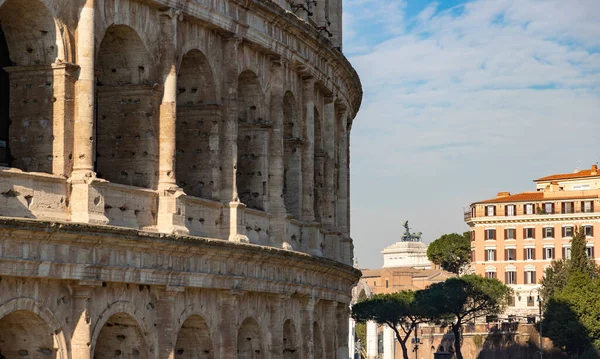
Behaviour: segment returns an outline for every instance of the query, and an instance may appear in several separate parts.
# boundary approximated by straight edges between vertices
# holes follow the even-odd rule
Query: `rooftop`
[[[560,174],[556,174],[540,178],[533,182],[540,182],[560,180],[573,179],[593,177],[600,177],[600,172],[599,174],[597,165],[592,165],[591,169],[583,170],[572,173]]]
[[[499,196],[495,198],[487,200],[476,202],[473,204],[501,203],[524,202],[528,202],[548,200],[560,200],[583,199],[591,199],[600,197],[596,194],[586,194],[588,195],[580,194],[576,194],[584,191],[571,191],[576,193],[571,194],[573,195],[566,196],[563,194],[557,195],[556,193],[548,192],[536,191],[534,192],[525,192],[512,195]]]

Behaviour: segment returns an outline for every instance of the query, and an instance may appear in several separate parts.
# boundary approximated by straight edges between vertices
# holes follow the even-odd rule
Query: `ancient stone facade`
[[[351,267],[353,253],[349,219],[349,133],[362,96],[359,78],[341,52],[341,0],[294,1],[279,0],[0,0],[0,129],[0,357],[19,358],[349,358],[347,344],[350,291],[361,273]]]

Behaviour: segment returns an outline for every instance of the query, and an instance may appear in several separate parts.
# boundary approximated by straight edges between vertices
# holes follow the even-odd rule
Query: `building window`
[[[487,249],[486,251],[487,255],[486,260],[489,261],[495,261],[495,257],[496,251],[495,249]]]
[[[506,253],[505,260],[512,261],[516,260],[516,249],[512,248],[504,250]]]
[[[508,240],[515,240],[516,238],[516,230],[513,228],[509,229],[505,229],[505,239]]]
[[[495,279],[496,277],[496,272],[486,272],[486,277],[490,279]]]
[[[506,284],[516,284],[516,272],[514,271],[508,271],[505,273],[506,277]]]
[[[594,257],[594,247],[592,246],[588,246],[590,247],[586,247],[586,253],[588,257],[593,259]]]
[[[473,249],[471,252],[471,262],[475,262],[475,252]]]
[[[548,260],[549,259],[554,259],[554,248],[544,248],[543,255],[544,253],[544,259]]]
[[[530,307],[535,306],[535,300],[533,296],[528,296],[527,299],[527,306]]]
[[[525,248],[524,251],[524,259],[527,260],[535,260],[535,248]]]
[[[526,215],[530,215],[534,214],[534,205],[532,204],[525,204],[524,207],[524,212]]]
[[[494,206],[487,206],[486,209],[486,215],[489,216],[495,216],[496,212],[496,207]]]
[[[505,216],[515,216],[515,205],[506,205],[505,208]]]
[[[389,283],[387,279],[386,280],[385,284],[386,282],[386,288],[389,288]]]
[[[593,237],[593,226],[591,225],[585,225],[587,226],[583,226],[585,233],[586,237]]]
[[[593,202],[594,201],[585,201],[581,202],[581,212],[586,213],[590,213],[594,211]]]
[[[535,271],[526,270],[524,273],[525,275],[525,284],[535,284],[536,282],[536,278]]]
[[[508,298],[508,302],[507,304],[512,307],[515,306],[515,297],[512,295],[511,294]]]
[[[496,240],[496,230],[494,229],[488,229],[486,230],[485,231],[485,239],[488,240]]]
[[[544,237],[545,238],[554,238],[554,228],[552,227],[546,227],[543,229]]]
[[[534,239],[535,237],[535,228],[524,228],[524,239]]]
[[[472,231],[470,233],[470,238],[472,242],[475,241],[475,233],[476,232]]]
[[[375,284],[373,284],[375,288],[377,286],[376,281],[372,282]]]
[[[563,259],[571,259],[571,248],[569,247],[563,247]]]
[[[563,214],[574,213],[574,203],[572,202],[563,202],[562,205],[562,212]]]
[[[573,235],[573,226],[565,226],[562,231],[563,231],[562,235],[564,239],[565,238],[572,237]]]
[[[543,209],[546,215],[547,214],[553,214],[554,212],[554,203],[544,203],[543,205]]]

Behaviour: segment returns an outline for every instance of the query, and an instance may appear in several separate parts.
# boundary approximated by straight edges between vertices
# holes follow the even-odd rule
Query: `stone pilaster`
[[[337,342],[336,355],[336,359],[345,359],[350,357],[350,353],[354,351],[353,347],[354,343],[353,333],[350,333],[350,310],[348,304],[344,303],[337,303],[336,314],[337,329],[336,333],[337,337],[336,344]],[[349,351],[349,346],[352,346],[352,351]]]
[[[273,295],[270,301],[270,328],[267,334],[268,338],[267,342],[269,346],[269,351],[272,359],[279,359],[283,358],[283,310],[282,306],[289,297],[284,295]]]
[[[337,302],[327,302],[324,306],[324,317],[322,322],[324,327],[323,329],[324,336],[325,346],[324,350],[326,358],[335,358],[337,350],[337,307]]]
[[[90,301],[95,287],[101,285],[101,283],[91,282],[80,282],[71,286],[73,302],[72,300],[72,311],[75,324],[73,334],[71,341],[71,357],[81,359],[90,359],[93,357],[92,348],[92,336],[93,324],[91,319],[90,306]]]
[[[335,173],[336,169],[335,162],[336,149],[335,147],[336,143],[335,134],[336,117],[335,106],[332,96],[326,96],[325,101],[323,120],[325,137],[323,135],[324,143],[324,180],[323,203],[321,223],[326,230],[333,230],[336,226],[336,203],[335,198],[336,192]]]
[[[238,326],[237,309],[242,293],[232,290],[227,292],[223,291],[220,298],[220,310],[219,316],[220,320],[217,335],[218,344],[216,352],[220,352],[220,358],[237,358],[237,342]]]
[[[283,129],[284,125],[283,98],[284,69],[280,59],[274,59],[271,64],[271,88],[270,93],[271,97],[270,102],[271,107],[270,115],[273,126],[270,142],[269,181],[269,211],[273,216],[270,222],[271,227],[270,234],[270,245],[277,247],[291,248],[290,243],[283,243],[285,232],[285,224],[287,215],[283,197],[284,177],[284,150]]]
[[[306,298],[303,304],[302,311],[302,347],[303,353],[300,353],[300,357],[308,359],[318,359],[314,357],[314,347],[313,336],[314,338],[313,328],[316,300],[313,298]]]
[[[157,315],[157,325],[161,329],[157,331],[158,337],[158,348],[157,359],[175,359],[175,347],[177,339],[178,329],[176,322],[176,314],[174,312],[177,296],[184,291],[184,287],[174,287],[169,286],[158,292],[158,303],[156,311]]]
[[[302,206],[302,220],[306,222],[311,222],[315,221],[314,206],[314,148],[315,150],[314,141],[315,119],[314,115],[315,105],[315,80],[312,78],[305,78],[303,85],[304,119],[304,136],[305,140],[303,152],[302,169],[302,187],[303,191]]]
[[[338,190],[337,209],[337,227],[344,235],[348,236],[349,230],[349,130],[347,124],[347,111],[342,111],[338,117],[339,139],[339,175],[338,180],[339,182],[337,186]]]

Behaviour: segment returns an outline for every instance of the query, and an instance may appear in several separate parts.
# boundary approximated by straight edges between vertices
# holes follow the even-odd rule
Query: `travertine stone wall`
[[[359,274],[351,268],[353,251],[349,230],[349,133],[363,94],[358,77],[341,52],[341,0],[295,1],[239,0],[0,0],[0,249],[0,353],[6,357],[104,358],[121,357],[158,358],[318,358],[347,357],[343,326],[328,324],[345,313],[350,289]]]

